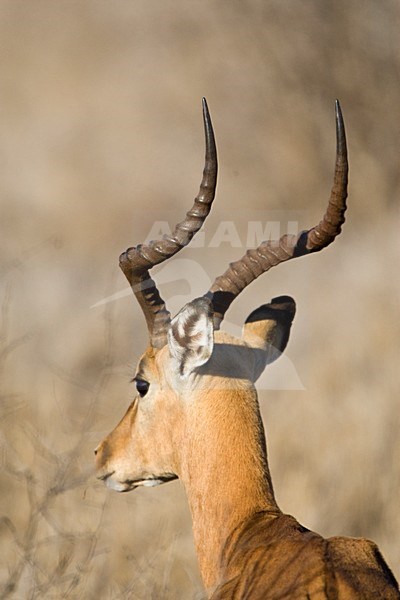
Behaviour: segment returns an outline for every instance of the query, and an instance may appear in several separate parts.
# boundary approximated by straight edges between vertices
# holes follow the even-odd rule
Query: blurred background
[[[174,310],[204,282],[208,283],[245,250],[250,220],[286,232],[289,221],[302,229],[319,222],[330,194],[335,153],[334,98],[341,100],[347,130],[350,161],[349,209],[341,237],[323,253],[283,265],[256,281],[230,309],[227,326],[237,330],[251,310],[275,296],[288,293],[296,298],[298,310],[280,375],[263,377],[259,399],[267,433],[270,464],[278,503],[304,525],[325,535],[367,536],[377,542],[394,573],[400,578],[399,516],[400,464],[400,414],[398,403],[399,276],[400,6],[395,0],[228,1],[58,0],[0,0],[1,327],[0,368],[0,596],[14,598],[203,598],[185,494],[179,482],[126,494],[114,494],[96,481],[92,473],[93,449],[122,416],[134,392],[130,379],[147,340],[144,319],[118,268],[118,256],[125,248],[144,240],[155,227],[173,226],[190,206],[200,183],[204,152],[200,97],[208,98],[217,138],[220,167],[217,197],[199,246],[185,250],[160,274],[161,290]],[[210,244],[222,221],[231,222],[230,234]],[[201,276],[189,278],[198,265]]]

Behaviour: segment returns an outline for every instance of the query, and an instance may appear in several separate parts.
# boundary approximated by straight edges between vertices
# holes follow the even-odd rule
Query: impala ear
[[[203,297],[194,300],[186,305],[174,318],[171,323],[168,333],[168,343],[170,354],[177,361],[179,371],[181,376],[186,377],[196,368],[206,363],[211,356],[213,349],[213,334],[214,330],[213,325],[213,314],[211,301]]]
[[[266,365],[277,359],[282,353],[286,347],[289,337],[292,322],[295,314],[296,308],[295,301],[290,297],[286,296],[282,296],[273,299],[269,304],[262,305],[251,313],[247,319],[243,328],[242,339],[253,348],[263,349],[266,353]]]

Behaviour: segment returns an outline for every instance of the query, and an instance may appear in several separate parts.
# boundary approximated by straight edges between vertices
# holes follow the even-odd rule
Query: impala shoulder
[[[336,576],[339,591],[344,590],[352,590],[367,589],[371,598],[400,599],[400,594],[398,584],[391,570],[387,564],[377,545],[371,540],[364,538],[338,537],[328,538],[329,557]]]

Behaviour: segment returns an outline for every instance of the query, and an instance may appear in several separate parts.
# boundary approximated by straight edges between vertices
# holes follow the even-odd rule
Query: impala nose
[[[94,449],[95,460],[97,468],[104,467],[110,458],[111,454],[109,445],[105,439]]]

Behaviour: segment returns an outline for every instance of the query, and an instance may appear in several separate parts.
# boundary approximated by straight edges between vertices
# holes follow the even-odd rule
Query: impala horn
[[[210,116],[205,98],[202,100],[206,150],[204,170],[199,192],[194,201],[192,208],[188,211],[184,220],[177,224],[171,235],[165,234],[160,241],[152,241],[147,245],[140,245],[128,249],[120,255],[119,263],[142,309],[146,319],[151,345],[155,348],[162,348],[167,343],[167,332],[170,322],[170,314],[158,291],[155,283],[148,272],[152,267],[163,262],[174,255],[189,243],[194,235],[198,232],[209,213],[215,194],[218,166],[215,139]]]
[[[211,299],[214,312],[214,326],[218,330],[226,312],[233,301],[251,282],[274,266],[290,259],[321,250],[330,244],[341,231],[341,227],[345,220],[348,176],[348,165],[346,141],[344,123],[339,101],[336,100],[335,108],[336,118],[336,157],[334,181],[327,210],[321,222],[316,226],[297,235],[284,235],[278,240],[263,241],[256,249],[251,249],[239,260],[230,264],[224,274],[216,278],[212,286],[205,296]]]

